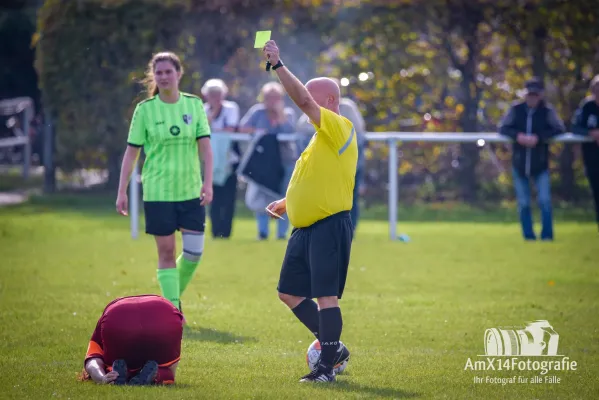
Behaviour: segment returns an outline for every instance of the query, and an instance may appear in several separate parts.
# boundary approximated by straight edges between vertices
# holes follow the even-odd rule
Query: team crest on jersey
[[[192,116],[189,114],[184,114],[183,116],[183,120],[187,125],[191,124],[192,120]]]
[[[589,128],[596,128],[598,123],[597,118],[595,115],[590,115],[587,123]]]

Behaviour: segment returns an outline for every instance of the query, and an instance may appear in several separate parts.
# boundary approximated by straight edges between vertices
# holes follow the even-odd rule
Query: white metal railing
[[[33,99],[26,97],[17,97],[19,98],[6,99],[0,101],[0,115],[5,116],[12,116],[19,117],[18,114],[22,113],[21,120],[22,127],[21,134],[14,136],[0,139],[0,148],[6,148],[22,146],[24,151],[23,156],[23,178],[27,179],[29,176],[31,161],[30,125],[34,115],[34,104]]]
[[[397,216],[398,194],[397,175],[398,167],[397,142],[425,142],[448,143],[476,143],[481,147],[487,143],[504,143],[511,142],[511,139],[493,132],[470,133],[454,132],[368,132],[364,135],[368,141],[382,141],[387,142],[389,147],[388,160],[388,179],[389,183],[388,204],[389,238],[395,241],[397,237]],[[132,238],[138,238],[139,220],[139,175],[138,164],[135,164],[129,189],[131,234]],[[579,143],[592,140],[592,139],[570,133],[565,133],[554,138],[552,142]],[[236,141],[250,141],[253,135],[225,132],[213,132],[213,134],[226,135]],[[295,134],[281,134],[277,136],[280,141],[292,141],[306,137],[306,134],[297,133]]]

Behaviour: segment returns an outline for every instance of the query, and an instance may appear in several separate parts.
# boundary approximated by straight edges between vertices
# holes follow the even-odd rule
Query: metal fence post
[[[388,143],[389,148],[388,157],[389,157],[388,162],[389,167],[388,172],[389,178],[388,191],[389,197],[388,201],[389,213],[389,235],[391,240],[396,240],[397,234],[396,235],[397,215],[397,202],[398,198],[397,187],[397,173],[398,169],[397,150],[397,139],[390,139]]]
[[[26,107],[23,113],[23,132],[25,141],[23,151],[24,149],[23,162],[23,178],[28,179],[30,174],[31,158],[31,139],[30,141],[31,122],[32,118],[31,113],[31,107]]]
[[[44,181],[44,193],[51,193],[55,191],[56,187],[56,183],[54,165],[54,126],[53,126],[51,114],[47,106],[44,110],[43,148]]]

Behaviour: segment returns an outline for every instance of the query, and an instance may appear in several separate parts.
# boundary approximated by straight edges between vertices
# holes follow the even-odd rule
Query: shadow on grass
[[[313,387],[323,390],[362,393],[369,397],[372,396],[385,397],[397,399],[408,398],[413,398],[420,397],[421,393],[406,391],[398,389],[383,387],[375,387],[362,385],[338,380],[332,384],[317,384]]]
[[[183,335],[185,339],[226,344],[244,343],[251,342],[256,342],[258,341],[255,337],[239,336],[229,332],[216,330],[211,328],[193,327],[185,326]]]

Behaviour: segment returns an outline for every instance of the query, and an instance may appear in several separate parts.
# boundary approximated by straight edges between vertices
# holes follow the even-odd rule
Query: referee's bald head
[[[338,83],[333,79],[325,77],[320,77],[318,78],[314,78],[307,82],[306,87],[309,92],[318,105],[328,109],[337,113],[339,113],[340,90]]]

